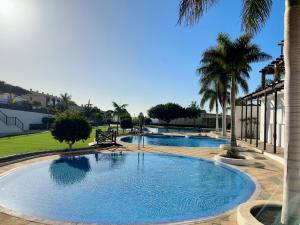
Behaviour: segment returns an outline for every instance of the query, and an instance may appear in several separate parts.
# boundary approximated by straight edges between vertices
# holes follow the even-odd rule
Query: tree
[[[173,103],[168,103],[166,104],[160,104],[153,107],[148,110],[148,114],[150,118],[157,118],[157,119],[165,121],[168,125],[169,124],[171,120],[178,118],[186,117],[185,116],[185,112],[184,108],[177,104]]]
[[[195,128],[196,124],[196,118],[198,118],[201,114],[201,110],[195,101],[192,101],[190,105],[185,109],[186,113],[185,112],[186,116],[187,117],[193,119],[193,125]]]
[[[90,104],[90,99],[87,104],[85,104],[83,108],[83,112],[86,118],[90,118],[92,114],[93,108],[91,102]],[[95,107],[93,107],[97,109],[99,108]],[[95,109],[94,112],[96,111]]]
[[[96,124],[99,125],[103,124],[104,120],[104,113],[102,112],[92,112],[92,114],[90,116],[91,120]]]
[[[216,132],[220,131],[219,130],[219,125],[218,119],[219,121],[218,110],[218,102],[220,94],[219,93],[219,88],[217,82],[213,82],[210,86],[202,86],[199,92],[200,95],[202,95],[202,99],[201,100],[200,105],[203,109],[205,103],[208,102],[209,102],[209,111],[211,112],[215,107],[216,111]]]
[[[210,86],[214,86],[214,84],[217,84],[218,92],[218,99],[220,104],[222,108],[222,135],[226,137],[226,107],[228,102],[229,104],[229,94],[228,89],[230,89],[230,77],[227,72],[223,67],[221,63],[217,62],[214,60],[210,60],[210,58],[204,58],[204,56],[201,60],[201,64],[197,71],[200,76],[200,89],[205,89]]]
[[[148,125],[152,123],[152,121],[149,117],[145,117],[145,125]]]
[[[120,119],[123,114],[128,113],[126,109],[126,108],[128,105],[129,104],[124,104],[120,105],[115,102],[111,102],[113,103],[114,110],[113,115],[117,117],[117,135],[118,133],[119,126],[120,122]]]
[[[131,129],[133,128],[133,124],[132,119],[130,116],[124,116],[126,117],[121,117],[120,124],[120,126],[123,130],[123,134],[124,134],[124,130],[127,129]]]
[[[107,110],[109,111],[105,111],[103,114],[103,120],[104,124],[108,124],[110,127],[111,122],[112,124],[113,111],[111,110]]]
[[[285,113],[285,143],[285,153],[284,186],[284,191],[282,217],[282,224],[290,224],[299,223],[300,213],[300,185],[294,180],[299,180],[300,176],[299,170],[300,158],[293,157],[300,154],[300,140],[298,136],[300,128],[300,111],[298,110],[300,106],[300,91],[299,87],[300,79],[300,34],[299,30],[300,18],[300,0],[285,0],[286,5],[285,12],[285,32],[284,36],[285,44],[285,63],[286,67],[285,76],[285,86],[284,90],[285,106],[287,110]],[[257,33],[265,23],[269,17],[273,0],[249,0],[243,1],[242,18],[242,28],[248,32],[253,33]],[[201,0],[197,1],[185,0],[181,0],[179,11],[179,25],[184,22],[188,25],[192,25],[198,22],[199,18],[212,6],[219,1],[211,0]]]
[[[235,40],[234,41],[230,40],[229,35],[220,33],[217,39],[217,48],[212,48],[205,51],[203,58],[220,63],[230,77],[230,82],[231,94],[230,98],[231,108],[231,149],[227,152],[228,156],[232,157],[236,157],[237,153],[236,148],[237,144],[236,140],[235,123],[235,100],[240,87],[246,94],[248,91],[248,87],[247,80],[250,76],[249,73],[251,70],[251,63],[263,61],[271,58],[267,53],[262,52],[258,46],[252,43],[252,36],[248,35],[243,35]]]
[[[138,114],[140,115],[138,117],[139,121],[139,125],[140,133],[144,132],[143,131],[143,129],[145,122],[145,118],[142,112]]]
[[[64,142],[68,143],[69,147],[69,149],[72,149],[72,145],[76,142],[80,141],[80,140],[84,141],[88,139],[90,135],[92,129],[88,122],[87,121],[80,113],[71,111],[65,111],[65,112],[58,114],[54,122],[53,129],[51,132],[54,138],[60,142]]]
[[[58,109],[62,112],[68,110],[71,104],[72,104],[72,99],[71,101],[72,96],[67,93],[63,93],[65,94],[61,94],[60,97],[59,103],[57,105]]]
[[[33,101],[32,104],[33,107],[36,108],[40,108],[42,106],[41,102],[37,101]]]

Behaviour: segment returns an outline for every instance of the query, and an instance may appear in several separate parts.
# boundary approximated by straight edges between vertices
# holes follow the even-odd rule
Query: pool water
[[[0,205],[4,207],[24,214],[52,220],[83,223],[118,224],[138,224],[161,223],[190,220],[209,217],[218,215],[236,207],[250,198],[255,189],[255,184],[246,174],[225,165],[216,164],[212,161],[188,157],[164,154],[140,153],[124,153],[122,154],[92,154],[80,156],[64,157],[55,160],[41,162],[20,168],[9,174],[0,178]]]
[[[201,133],[201,131],[197,129],[178,128],[171,128],[173,127],[168,128],[164,127],[148,127],[144,129],[147,131],[153,133]]]
[[[133,144],[142,144],[143,142],[143,137],[144,139],[144,144],[147,145],[151,145],[170,146],[191,147],[203,147],[216,148],[220,146],[222,144],[228,144],[228,141],[224,139],[219,139],[207,137],[190,137],[180,136],[158,135],[151,135],[149,136],[143,136],[145,137],[137,136],[128,136],[121,138],[121,141]]]

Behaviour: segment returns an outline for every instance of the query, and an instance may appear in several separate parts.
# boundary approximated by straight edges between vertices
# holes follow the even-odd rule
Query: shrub
[[[146,117],[145,120],[145,124],[148,125],[152,123],[152,120],[150,118]]]
[[[160,104],[153,107],[148,110],[148,113],[149,117],[154,118],[165,121],[168,125],[169,124],[171,120],[178,118],[183,118],[186,116],[185,111],[185,109],[179,105],[174,103],[169,103],[165,104]]]
[[[92,130],[91,126],[88,122],[79,112],[66,111],[64,112],[59,114],[56,118],[54,122],[54,124],[52,132],[51,132],[54,138],[60,142],[65,142],[69,144],[69,148],[71,149],[73,144],[76,142],[81,140],[84,141],[88,139]]]
[[[132,129],[133,127],[132,118],[130,117],[125,117],[121,118],[121,120],[120,125],[123,130],[128,129]]]

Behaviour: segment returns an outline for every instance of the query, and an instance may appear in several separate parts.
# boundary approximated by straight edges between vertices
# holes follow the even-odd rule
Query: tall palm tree
[[[239,86],[244,92],[248,93],[248,87],[247,80],[249,77],[249,73],[251,70],[251,63],[263,61],[271,58],[269,55],[261,51],[259,47],[251,42],[253,37],[250,35],[243,35],[235,40],[231,41],[228,35],[220,33],[217,39],[218,47],[209,49],[205,52],[203,58],[206,60],[214,61],[221,64],[224,69],[230,77],[230,81],[231,95],[230,99],[231,105],[231,149],[227,155],[236,156],[237,152],[234,150],[237,145],[236,139],[235,124],[235,102],[236,96],[238,92]]]
[[[200,79],[200,85],[203,87],[211,85],[216,82],[218,85],[219,98],[219,102],[222,108],[222,135],[226,137],[226,108],[227,104],[229,101],[229,93],[228,91],[230,87],[230,77],[226,71],[221,64],[215,61],[203,57],[201,61],[201,65],[197,70],[198,74],[201,76]]]
[[[112,102],[114,109],[114,114],[113,112],[114,116],[118,117],[117,118],[117,132],[118,134],[119,127],[121,116],[127,112],[126,108],[128,105],[129,104],[124,104],[120,105],[115,102]]]
[[[300,185],[296,181],[300,179],[299,167],[300,163],[300,140],[298,136],[300,129],[300,91],[299,87],[300,83],[300,32],[299,28],[300,24],[300,0],[285,0],[285,29],[284,33],[285,47],[285,53],[284,55],[286,68],[285,75],[285,91],[284,95],[286,111],[285,114],[285,157],[284,180],[284,192],[282,216],[282,224],[291,224],[299,221],[300,215]],[[248,32],[253,33],[258,32],[268,19],[272,6],[272,0],[244,0],[242,8],[242,28]],[[185,23],[188,25],[192,25],[198,22],[199,18],[212,6],[219,1],[214,0],[180,0],[179,13],[179,24]]]
[[[61,94],[60,97],[60,104],[59,104],[62,111],[68,110],[70,105],[72,104],[72,99],[71,101],[72,96],[67,93],[63,93],[65,94]]]
[[[208,102],[210,113],[215,107],[216,113],[216,132],[220,131],[219,130],[219,124],[218,119],[219,121],[218,114],[218,108],[219,94],[219,90],[217,82],[215,82],[209,85],[201,86],[199,93],[201,96],[202,94],[202,98],[200,102],[200,106],[203,108],[205,103]]]

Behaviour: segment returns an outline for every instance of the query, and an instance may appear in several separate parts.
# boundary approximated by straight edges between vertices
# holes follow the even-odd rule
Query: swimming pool
[[[147,145],[151,145],[170,146],[191,147],[203,147],[216,148],[218,147],[222,144],[228,144],[228,141],[224,139],[219,139],[207,137],[190,137],[180,136],[158,135],[150,135],[148,136],[144,136],[144,144]],[[143,140],[141,136],[127,136],[120,139],[121,141],[133,144],[142,144]]]
[[[63,157],[55,160],[45,161],[20,168],[0,178],[0,205],[4,207],[20,213],[50,220],[85,223],[116,224],[143,224],[173,222],[205,218],[218,215],[236,207],[250,198],[255,190],[255,183],[245,174],[228,166],[216,164],[212,161],[202,159],[165,154],[139,153],[121,154],[93,154],[78,156]]]

